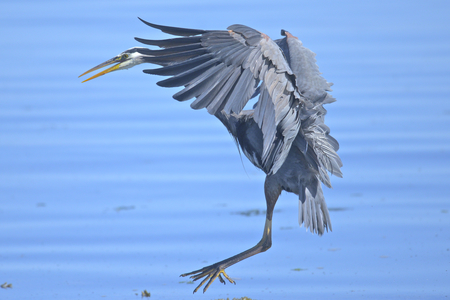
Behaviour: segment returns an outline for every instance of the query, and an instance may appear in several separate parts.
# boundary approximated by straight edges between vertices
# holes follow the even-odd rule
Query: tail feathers
[[[300,196],[299,203],[299,222],[300,226],[304,225],[304,227],[312,233],[316,233],[320,235],[329,230],[332,231],[332,227],[328,210],[323,194],[320,184],[319,182],[315,192],[312,188],[308,189],[308,187],[304,188],[304,194]]]

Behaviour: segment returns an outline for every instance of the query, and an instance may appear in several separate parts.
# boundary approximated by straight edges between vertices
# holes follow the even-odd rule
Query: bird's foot
[[[231,283],[236,284],[234,280],[233,280],[226,274],[225,269],[220,265],[222,264],[217,263],[192,272],[179,275],[182,277],[190,276],[194,281],[204,278],[201,283],[197,286],[193,292],[194,293],[198,291],[200,287],[208,281],[206,285],[203,290],[203,294],[205,292],[216,278],[220,278],[219,279],[221,283],[226,284],[225,280],[223,279],[222,275]]]

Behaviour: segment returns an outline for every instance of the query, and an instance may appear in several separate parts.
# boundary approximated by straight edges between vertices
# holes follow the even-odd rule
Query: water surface
[[[379,1],[368,4],[360,1],[283,2],[251,1],[181,2],[103,1],[23,1],[2,3],[0,99],[0,283],[11,283],[14,287],[0,290],[0,299],[139,299],[143,290],[150,291],[152,299],[216,299],[248,296],[252,299],[441,299],[449,296],[450,240],[450,133],[450,39],[449,4],[445,1]],[[214,283],[206,294],[191,294],[196,286],[177,276],[231,256],[254,245],[262,234],[264,215],[263,174],[244,159],[242,164],[233,141],[221,124],[204,111],[194,111],[170,97],[176,90],[156,87],[157,78],[141,73],[142,67],[114,73],[81,85],[78,74],[137,44],[132,37],[162,38],[166,37],[138,22],[137,15],[154,23],[205,29],[223,29],[234,23],[247,24],[277,39],[282,28],[296,35],[315,52],[324,78],[335,83],[333,94],[339,101],[329,106],[326,122],[341,145],[344,179],[332,178],[334,189],[325,191],[334,231],[318,238],[297,225],[297,196],[283,193],[274,216],[273,247],[267,252],[230,267],[227,273],[236,280],[237,285]]]

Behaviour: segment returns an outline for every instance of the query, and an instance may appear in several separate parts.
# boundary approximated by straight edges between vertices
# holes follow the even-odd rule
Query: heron
[[[331,188],[330,175],[342,177],[342,162],[337,153],[339,145],[324,122],[326,111],[322,105],[336,101],[330,94],[332,84],[323,78],[316,63],[315,53],[303,46],[302,42],[286,30],[281,30],[281,39],[273,40],[263,33],[247,26],[237,24],[230,26],[225,30],[205,30],[157,25],[139,18],[144,24],[170,35],[170,38],[157,40],[134,38],[140,43],[154,47],[150,49],[143,47],[133,47],[80,75],[81,76],[105,67],[109,67],[82,82],[88,81],[111,72],[130,68],[143,63],[148,63],[159,66],[152,69],[144,69],[144,73],[168,77],[156,83],[162,87],[184,87],[172,96],[180,102],[196,98],[190,105],[194,110],[205,109],[221,121],[250,162],[265,173],[264,192],[266,203],[266,218],[262,237],[256,245],[236,255],[181,276],[189,276],[194,281],[201,280],[194,293],[203,286],[204,293],[217,277],[221,283],[236,283],[225,271],[228,267],[252,256],[268,250],[272,244],[272,219],[275,205],[282,191],[298,194],[299,204],[298,222],[311,232],[320,235],[332,228],[329,213],[322,189],[322,184]],[[258,97],[256,103],[250,109],[246,106],[249,100]]]

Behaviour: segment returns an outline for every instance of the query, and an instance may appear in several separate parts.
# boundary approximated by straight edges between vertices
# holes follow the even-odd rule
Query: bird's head
[[[132,68],[133,67],[144,62],[144,56],[143,51],[148,50],[145,48],[135,47],[127,50],[99,65],[95,67],[90,69],[79,76],[80,77],[94,71],[108,66],[114,64],[114,65],[87,79],[82,82],[85,82],[98,77],[114,71]]]

